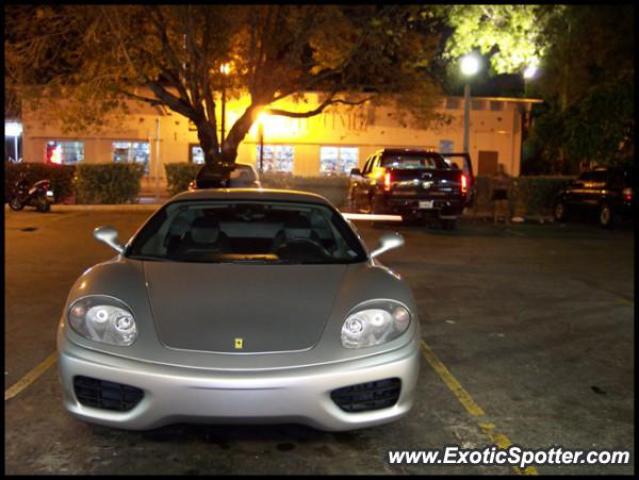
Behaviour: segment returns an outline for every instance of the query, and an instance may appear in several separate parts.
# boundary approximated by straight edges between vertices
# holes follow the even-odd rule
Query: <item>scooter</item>
[[[50,182],[48,179],[37,181],[29,188],[29,184],[24,178],[16,182],[13,189],[10,193],[9,205],[11,209],[17,211],[21,210],[26,206],[31,206],[36,208],[40,212],[46,212],[50,211],[50,207],[54,200],[54,194],[50,187]]]

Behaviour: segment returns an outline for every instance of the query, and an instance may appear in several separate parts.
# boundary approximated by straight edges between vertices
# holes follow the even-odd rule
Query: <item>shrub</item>
[[[568,182],[572,177],[562,176],[524,176],[510,179],[509,196],[509,205],[511,214],[521,216],[547,215],[551,213],[554,199],[560,188]],[[476,181],[476,191],[475,202],[472,209],[476,214],[487,214],[492,212],[492,202],[490,198],[492,180],[491,176],[477,176]]]
[[[202,165],[182,162],[180,163],[171,163],[165,164],[165,169],[167,181],[167,189],[171,195],[175,195],[183,191],[187,190],[189,184],[195,177]]]
[[[77,166],[74,182],[77,203],[97,204],[101,203],[112,204],[134,202],[140,191],[140,181],[143,174],[143,165],[135,164],[82,164]]]
[[[515,201],[514,205],[515,211],[522,215],[547,215],[552,212],[553,204],[555,198],[559,190],[569,181],[574,177],[567,176],[523,176],[514,180],[514,197]]]
[[[43,179],[49,179],[56,201],[59,202],[73,194],[73,182],[75,166],[69,165],[60,165],[40,163],[11,163],[5,162],[5,199],[7,194],[12,188],[14,184],[21,175],[31,184]]]
[[[345,203],[347,194],[348,182],[348,177],[323,176],[307,177],[295,176],[285,173],[276,173],[268,172],[260,175],[261,184],[265,188],[289,189],[307,191],[321,195],[339,207]],[[202,165],[182,162],[165,164],[168,191],[172,196],[186,190],[189,184],[195,177]]]
[[[261,181],[264,188],[276,188],[298,190],[305,191],[318,194],[323,196],[336,206],[341,208],[346,203],[348,187],[348,176],[317,176],[309,177],[295,176],[288,174],[266,173],[261,176]]]

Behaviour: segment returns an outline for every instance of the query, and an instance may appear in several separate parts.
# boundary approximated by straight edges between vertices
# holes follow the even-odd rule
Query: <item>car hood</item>
[[[346,265],[259,265],[158,262],[143,262],[148,296],[159,339],[166,346],[178,349],[217,352],[277,352],[309,349],[318,342],[328,319],[346,269]]]

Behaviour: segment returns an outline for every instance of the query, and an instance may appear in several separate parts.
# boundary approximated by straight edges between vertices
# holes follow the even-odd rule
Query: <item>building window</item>
[[[144,169],[144,175],[148,175],[149,171],[150,147],[149,142],[139,142],[117,141],[112,143],[113,155],[113,163],[134,163],[143,165]]]
[[[189,144],[189,161],[196,164],[205,164],[205,159],[203,149],[197,144]]]
[[[504,103],[500,101],[490,101],[490,107],[491,111],[502,111],[504,108]]]
[[[287,172],[292,173],[293,169],[294,153],[294,146],[278,145],[264,145],[263,160],[263,165],[262,167],[264,172],[272,171],[275,172]],[[260,148],[259,144],[256,148],[256,164],[259,170],[260,166]]]
[[[45,159],[45,163],[50,163],[70,165],[74,165],[84,160],[84,142],[70,141],[48,141],[46,146]]]
[[[446,100],[446,109],[455,110],[460,109],[461,101],[459,98],[449,97]]]
[[[320,175],[340,175],[349,174],[352,169],[358,167],[358,157],[359,149],[355,147],[320,147]]]

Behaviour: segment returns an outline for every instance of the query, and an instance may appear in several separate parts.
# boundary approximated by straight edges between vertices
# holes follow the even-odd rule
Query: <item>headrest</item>
[[[170,227],[169,231],[171,235],[180,235],[186,232],[190,228],[190,223],[187,219],[180,215],[173,221]]]
[[[284,228],[285,230],[285,234],[288,239],[295,238],[311,238],[311,224],[308,218],[301,215],[296,215],[286,220]]]
[[[216,219],[209,217],[200,217],[195,220],[191,228],[191,237],[194,242],[198,243],[209,244],[214,243],[217,241],[220,231],[218,222]]]

